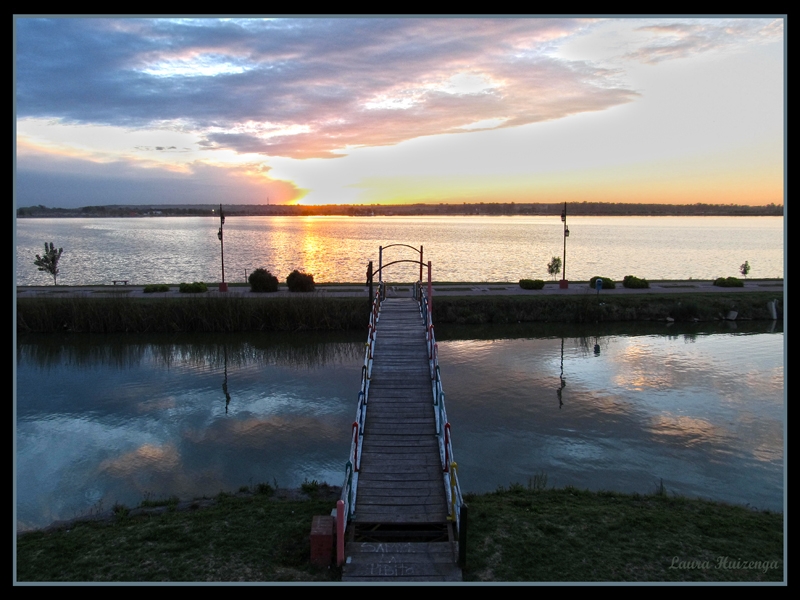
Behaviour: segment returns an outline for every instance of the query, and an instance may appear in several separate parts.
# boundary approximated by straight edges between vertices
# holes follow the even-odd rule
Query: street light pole
[[[220,205],[220,226],[218,232],[218,237],[220,241],[221,245],[221,260],[222,276],[222,280],[219,286],[219,292],[228,292],[228,287],[225,281],[224,266],[224,254],[223,231],[223,225],[225,220],[221,204]]]
[[[562,272],[562,278],[560,282],[560,289],[568,289],[568,281],[566,278],[566,240],[569,235],[569,231],[568,227],[566,223],[567,207],[566,201],[564,204],[564,208],[561,215],[561,219],[564,224],[564,247],[563,251]]]

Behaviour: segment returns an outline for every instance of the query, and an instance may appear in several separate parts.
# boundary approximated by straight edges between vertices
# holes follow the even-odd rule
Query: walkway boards
[[[351,541],[347,545],[342,581],[461,581],[461,572],[455,563],[454,543],[448,537],[447,507],[436,430],[425,331],[416,301],[411,298],[387,298],[383,303],[377,328],[358,482],[355,514],[351,522],[351,536],[362,537],[375,530],[376,541]],[[445,533],[446,542],[379,541],[379,534],[394,541],[403,537],[416,540],[436,529]]]

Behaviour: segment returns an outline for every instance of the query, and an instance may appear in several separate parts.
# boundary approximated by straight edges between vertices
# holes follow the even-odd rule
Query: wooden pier
[[[439,441],[437,436],[430,366],[425,327],[417,301],[412,298],[386,298],[382,304],[373,353],[373,361],[356,488],[356,508],[348,526],[342,581],[355,582],[400,581],[461,581],[461,571],[457,565],[458,549],[448,511]]]

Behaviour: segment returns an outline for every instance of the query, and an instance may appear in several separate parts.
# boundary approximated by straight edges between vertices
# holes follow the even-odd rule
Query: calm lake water
[[[780,324],[738,324],[685,327],[663,325],[582,328],[568,327],[441,329],[440,360],[460,477],[466,491],[485,492],[545,472],[550,485],[649,493],[663,480],[667,491],[778,510],[783,509],[784,429],[784,335]],[[295,488],[308,478],[341,485],[355,410],[364,345],[362,335],[296,335],[292,337],[252,334],[237,336],[22,336],[17,346],[17,525],[23,530],[121,503],[131,506],[146,498],[197,497],[264,482]]]
[[[316,282],[362,282],[370,259],[377,265],[379,247],[397,243],[424,247],[424,261],[432,260],[434,281],[517,281],[522,278],[548,279],[546,266],[552,256],[563,256],[563,228],[559,217],[234,217],[226,218],[224,256],[227,282],[245,281],[247,273],[264,266],[283,279],[295,268],[314,274]],[[784,222],[782,217],[569,217],[566,264],[566,279],[585,281],[596,275],[621,280],[626,274],[651,279],[707,279],[739,275],[739,266],[748,260],[753,278],[781,278],[784,274]],[[42,254],[45,241],[64,248],[59,283],[76,285],[108,284],[114,279],[128,279],[133,285],[221,280],[220,247],[217,235],[219,220],[211,217],[162,217],[117,219],[20,219],[16,221],[16,285],[49,285],[53,279],[32,265],[36,254]],[[419,270],[406,263],[390,267],[384,280],[413,281]],[[419,256],[406,247],[388,248],[383,262]]]

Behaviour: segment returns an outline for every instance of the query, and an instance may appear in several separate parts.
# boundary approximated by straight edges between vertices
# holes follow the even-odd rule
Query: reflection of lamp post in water
[[[566,218],[567,202],[564,203],[564,208],[561,215],[561,220],[564,224],[564,247],[563,251],[562,272],[562,278],[559,286],[562,290],[568,288],[568,281],[566,278],[566,238],[569,237],[569,231],[568,227],[566,223]]]
[[[221,258],[222,276],[222,280],[219,286],[219,292],[228,292],[228,287],[225,281],[224,264],[224,255],[223,232],[223,225],[225,221],[225,218],[223,213],[221,203],[220,206],[220,226],[218,232],[218,237],[220,241],[221,245]]]
[[[563,360],[564,362],[564,339],[562,336],[561,345],[561,363],[560,382],[560,386],[557,390],[557,395],[559,402],[559,409],[563,406],[562,396],[562,391],[566,385],[564,377]]]
[[[223,346],[224,356],[224,379],[222,389],[225,395],[226,399],[225,409],[226,415],[228,412],[228,406],[230,402],[231,397],[228,391],[227,382],[227,346],[225,345]]]

